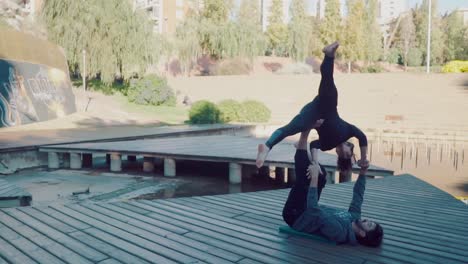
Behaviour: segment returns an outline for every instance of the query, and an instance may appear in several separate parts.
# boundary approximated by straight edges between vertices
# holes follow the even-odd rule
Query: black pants
[[[295,156],[295,165],[296,181],[291,189],[287,200],[283,209],[283,218],[286,223],[290,226],[292,226],[298,217],[304,212],[307,207],[307,197],[311,180],[307,179],[307,169],[310,163],[306,150],[297,150]],[[319,174],[317,190],[318,199],[319,201],[322,190],[325,186],[326,182],[326,170],[321,164],[320,166],[324,174]]]
[[[287,125],[280,128],[273,132],[273,133],[267,141],[266,144],[270,149],[287,137],[313,128],[313,126],[318,119],[325,118],[329,113],[336,112],[337,106],[338,95],[336,87],[334,83],[333,75],[334,63],[334,58],[325,56],[325,57],[321,65],[321,80],[318,95],[309,103],[303,107],[299,114],[294,117]]]

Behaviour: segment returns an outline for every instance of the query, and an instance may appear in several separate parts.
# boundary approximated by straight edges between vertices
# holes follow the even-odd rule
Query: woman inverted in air
[[[258,168],[262,167],[269,153],[274,146],[286,137],[314,128],[318,131],[319,139],[311,142],[310,147],[312,152],[316,157],[316,150],[319,149],[326,151],[335,148],[338,156],[337,166],[340,171],[350,171],[352,168],[352,162],[354,147],[353,143],[346,141],[353,137],[358,139],[361,152],[361,158],[358,162],[359,167],[368,167],[369,163],[367,160],[367,139],[364,133],[355,126],[341,119],[337,111],[338,93],[333,79],[334,59],[336,51],[339,46],[339,42],[334,42],[323,49],[325,56],[320,68],[321,72],[321,79],[318,94],[312,101],[303,107],[299,114],[294,117],[287,125],[276,130],[264,144],[259,144],[256,164]],[[322,124],[317,128],[318,122]]]

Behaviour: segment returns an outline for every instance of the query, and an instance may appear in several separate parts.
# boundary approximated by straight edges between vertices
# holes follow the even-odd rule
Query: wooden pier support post
[[[287,171],[287,183],[290,184],[294,184],[296,180],[295,169],[296,168],[288,168]]]
[[[153,172],[155,167],[154,164],[154,158],[152,157],[144,157],[143,166],[143,171],[146,172]]]
[[[229,163],[229,180],[230,184],[240,184],[242,181],[242,165],[237,163]]]
[[[270,167],[268,166],[262,166],[258,171],[259,176],[268,177],[269,177],[270,173]]]
[[[92,168],[93,164],[93,158],[91,153],[86,153],[82,154],[82,166],[85,168]]]
[[[73,169],[81,169],[82,167],[81,153],[70,153],[70,168]]]
[[[352,179],[352,172],[350,171],[348,172],[340,172],[339,175],[339,183],[348,182],[350,182]]]
[[[62,167],[65,168],[70,168],[70,153],[62,153],[61,157],[63,164],[62,162]]]
[[[333,168],[328,168],[330,169],[326,169],[327,176],[326,174],[327,182],[327,184],[335,184],[336,182],[335,178],[336,172],[337,171]]]
[[[58,153],[54,152],[48,152],[48,168],[51,169],[56,169],[60,168],[59,156]]]
[[[275,181],[278,183],[284,183],[285,175],[285,168],[279,167],[275,167]]]
[[[167,158],[165,159],[164,160],[164,176],[169,177],[175,177],[176,175],[176,163],[174,159],[171,159]]]
[[[121,154],[116,153],[112,153],[111,155],[110,153],[110,171],[114,172],[118,172],[122,171],[122,165]]]

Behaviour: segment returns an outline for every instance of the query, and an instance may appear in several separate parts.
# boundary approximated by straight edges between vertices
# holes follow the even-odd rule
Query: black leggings
[[[287,137],[313,128],[313,126],[317,120],[326,117],[329,112],[336,112],[338,95],[336,87],[334,83],[333,74],[334,62],[334,58],[325,56],[320,68],[321,70],[321,80],[318,94],[313,101],[304,106],[298,115],[295,116],[287,125],[280,128],[273,132],[273,133],[265,144],[271,149],[278,143]]]
[[[297,150],[295,156],[295,165],[296,181],[293,186],[289,193],[288,198],[283,209],[283,218],[286,223],[290,226],[292,226],[298,217],[304,212],[307,207],[307,197],[309,189],[310,184],[310,180],[308,180],[306,175],[308,166],[310,164],[306,150]],[[317,199],[319,201],[322,190],[326,183],[326,171],[324,167],[320,165],[321,168],[324,173],[319,175],[317,190]]]

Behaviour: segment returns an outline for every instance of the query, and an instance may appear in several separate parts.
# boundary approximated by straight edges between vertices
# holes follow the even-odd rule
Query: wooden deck
[[[12,207],[21,206],[29,206],[31,202],[32,198],[31,194],[23,189],[15,185],[11,184],[4,180],[0,178],[0,208]]]
[[[382,247],[378,249],[367,248],[362,246],[335,245],[309,239],[278,233],[278,227],[284,224],[281,217],[282,208],[288,193],[289,189],[248,193],[148,201],[136,201],[112,203],[94,203],[73,204],[62,206],[13,208],[0,210],[0,263],[159,263],[239,263],[246,264],[269,263],[419,263],[468,263],[468,227],[465,222],[468,217],[468,207],[448,194],[412,176],[406,175],[368,181],[362,215],[382,223],[385,234]],[[353,182],[326,186],[322,195],[321,203],[346,210],[351,199]]]
[[[63,153],[88,154],[102,153],[113,154],[119,163],[122,155],[133,156],[157,157],[171,160],[175,171],[175,160],[179,159],[186,160],[195,160],[215,162],[226,162],[231,164],[250,165],[255,165],[258,144],[265,141],[261,139],[250,137],[219,135],[221,136],[207,136],[157,139],[126,141],[94,143],[72,144],[57,145],[41,147],[39,151],[53,153]],[[284,168],[294,168],[294,154],[295,150],[293,145],[287,142],[283,142],[274,147],[264,165],[268,166],[272,166]],[[319,162],[328,169],[336,170],[336,156],[325,153],[319,153]],[[369,175],[382,176],[393,175],[393,171],[372,165],[369,169]],[[111,163],[111,171],[113,167]]]
[[[69,129],[39,130],[37,131],[18,131],[4,132],[0,131],[0,153],[7,152],[36,149],[40,146],[55,144],[63,144],[93,142],[100,142],[124,140],[135,140],[140,139],[171,137],[195,135],[218,134],[222,132],[233,132],[251,129],[254,126],[242,125],[218,124],[212,125],[191,125],[148,127],[141,126],[101,127]]]

